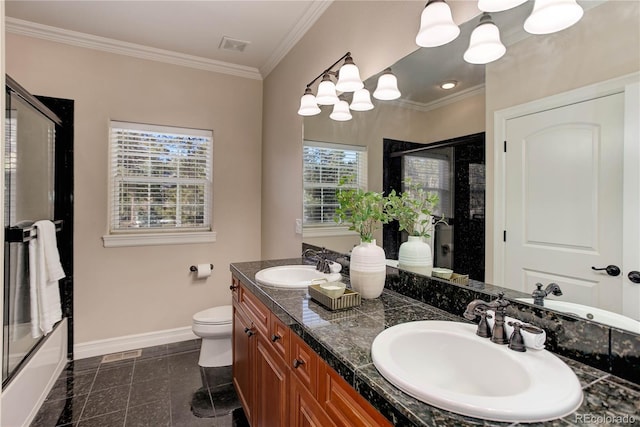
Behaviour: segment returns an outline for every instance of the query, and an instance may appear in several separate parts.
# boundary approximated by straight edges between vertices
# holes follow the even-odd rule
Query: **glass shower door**
[[[4,383],[36,345],[39,339],[34,337],[36,331],[32,331],[28,260],[29,260],[28,243],[22,239],[8,238],[12,235],[6,231],[12,228],[27,228],[38,219],[53,219],[54,210],[54,123],[13,92],[7,90],[6,101],[5,132],[6,136],[4,174],[5,182],[5,201],[4,224],[5,228],[4,293],[3,320],[4,318],[2,379]]]

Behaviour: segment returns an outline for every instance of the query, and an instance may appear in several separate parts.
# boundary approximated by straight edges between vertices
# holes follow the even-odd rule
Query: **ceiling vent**
[[[239,52],[243,52],[250,42],[232,38],[224,36],[221,41],[219,48],[225,50]]]

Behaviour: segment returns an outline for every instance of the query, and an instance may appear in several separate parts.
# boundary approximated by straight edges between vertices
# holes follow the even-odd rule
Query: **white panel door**
[[[535,290],[535,283],[558,282],[563,292],[563,300],[593,306],[620,313],[622,309],[622,293],[623,273],[616,277],[592,270],[592,266],[603,267],[611,264],[622,267],[622,204],[624,121],[624,95],[621,93],[507,120],[506,127],[507,151],[505,157],[506,178],[505,189],[506,201],[505,286],[527,292]]]

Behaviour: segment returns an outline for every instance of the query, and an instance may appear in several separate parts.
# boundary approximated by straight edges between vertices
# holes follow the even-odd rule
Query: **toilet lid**
[[[232,322],[232,305],[227,305],[225,306],[221,306],[215,307],[201,311],[193,315],[193,321],[197,323],[206,324],[226,324]]]

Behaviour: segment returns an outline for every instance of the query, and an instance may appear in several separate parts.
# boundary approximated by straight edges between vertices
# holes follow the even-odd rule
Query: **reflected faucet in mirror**
[[[542,286],[544,286],[540,283],[536,283],[536,288],[532,293],[533,301],[535,305],[544,306],[544,298],[551,293],[555,296],[561,296],[562,292],[559,286],[555,283],[550,283],[543,291]]]

